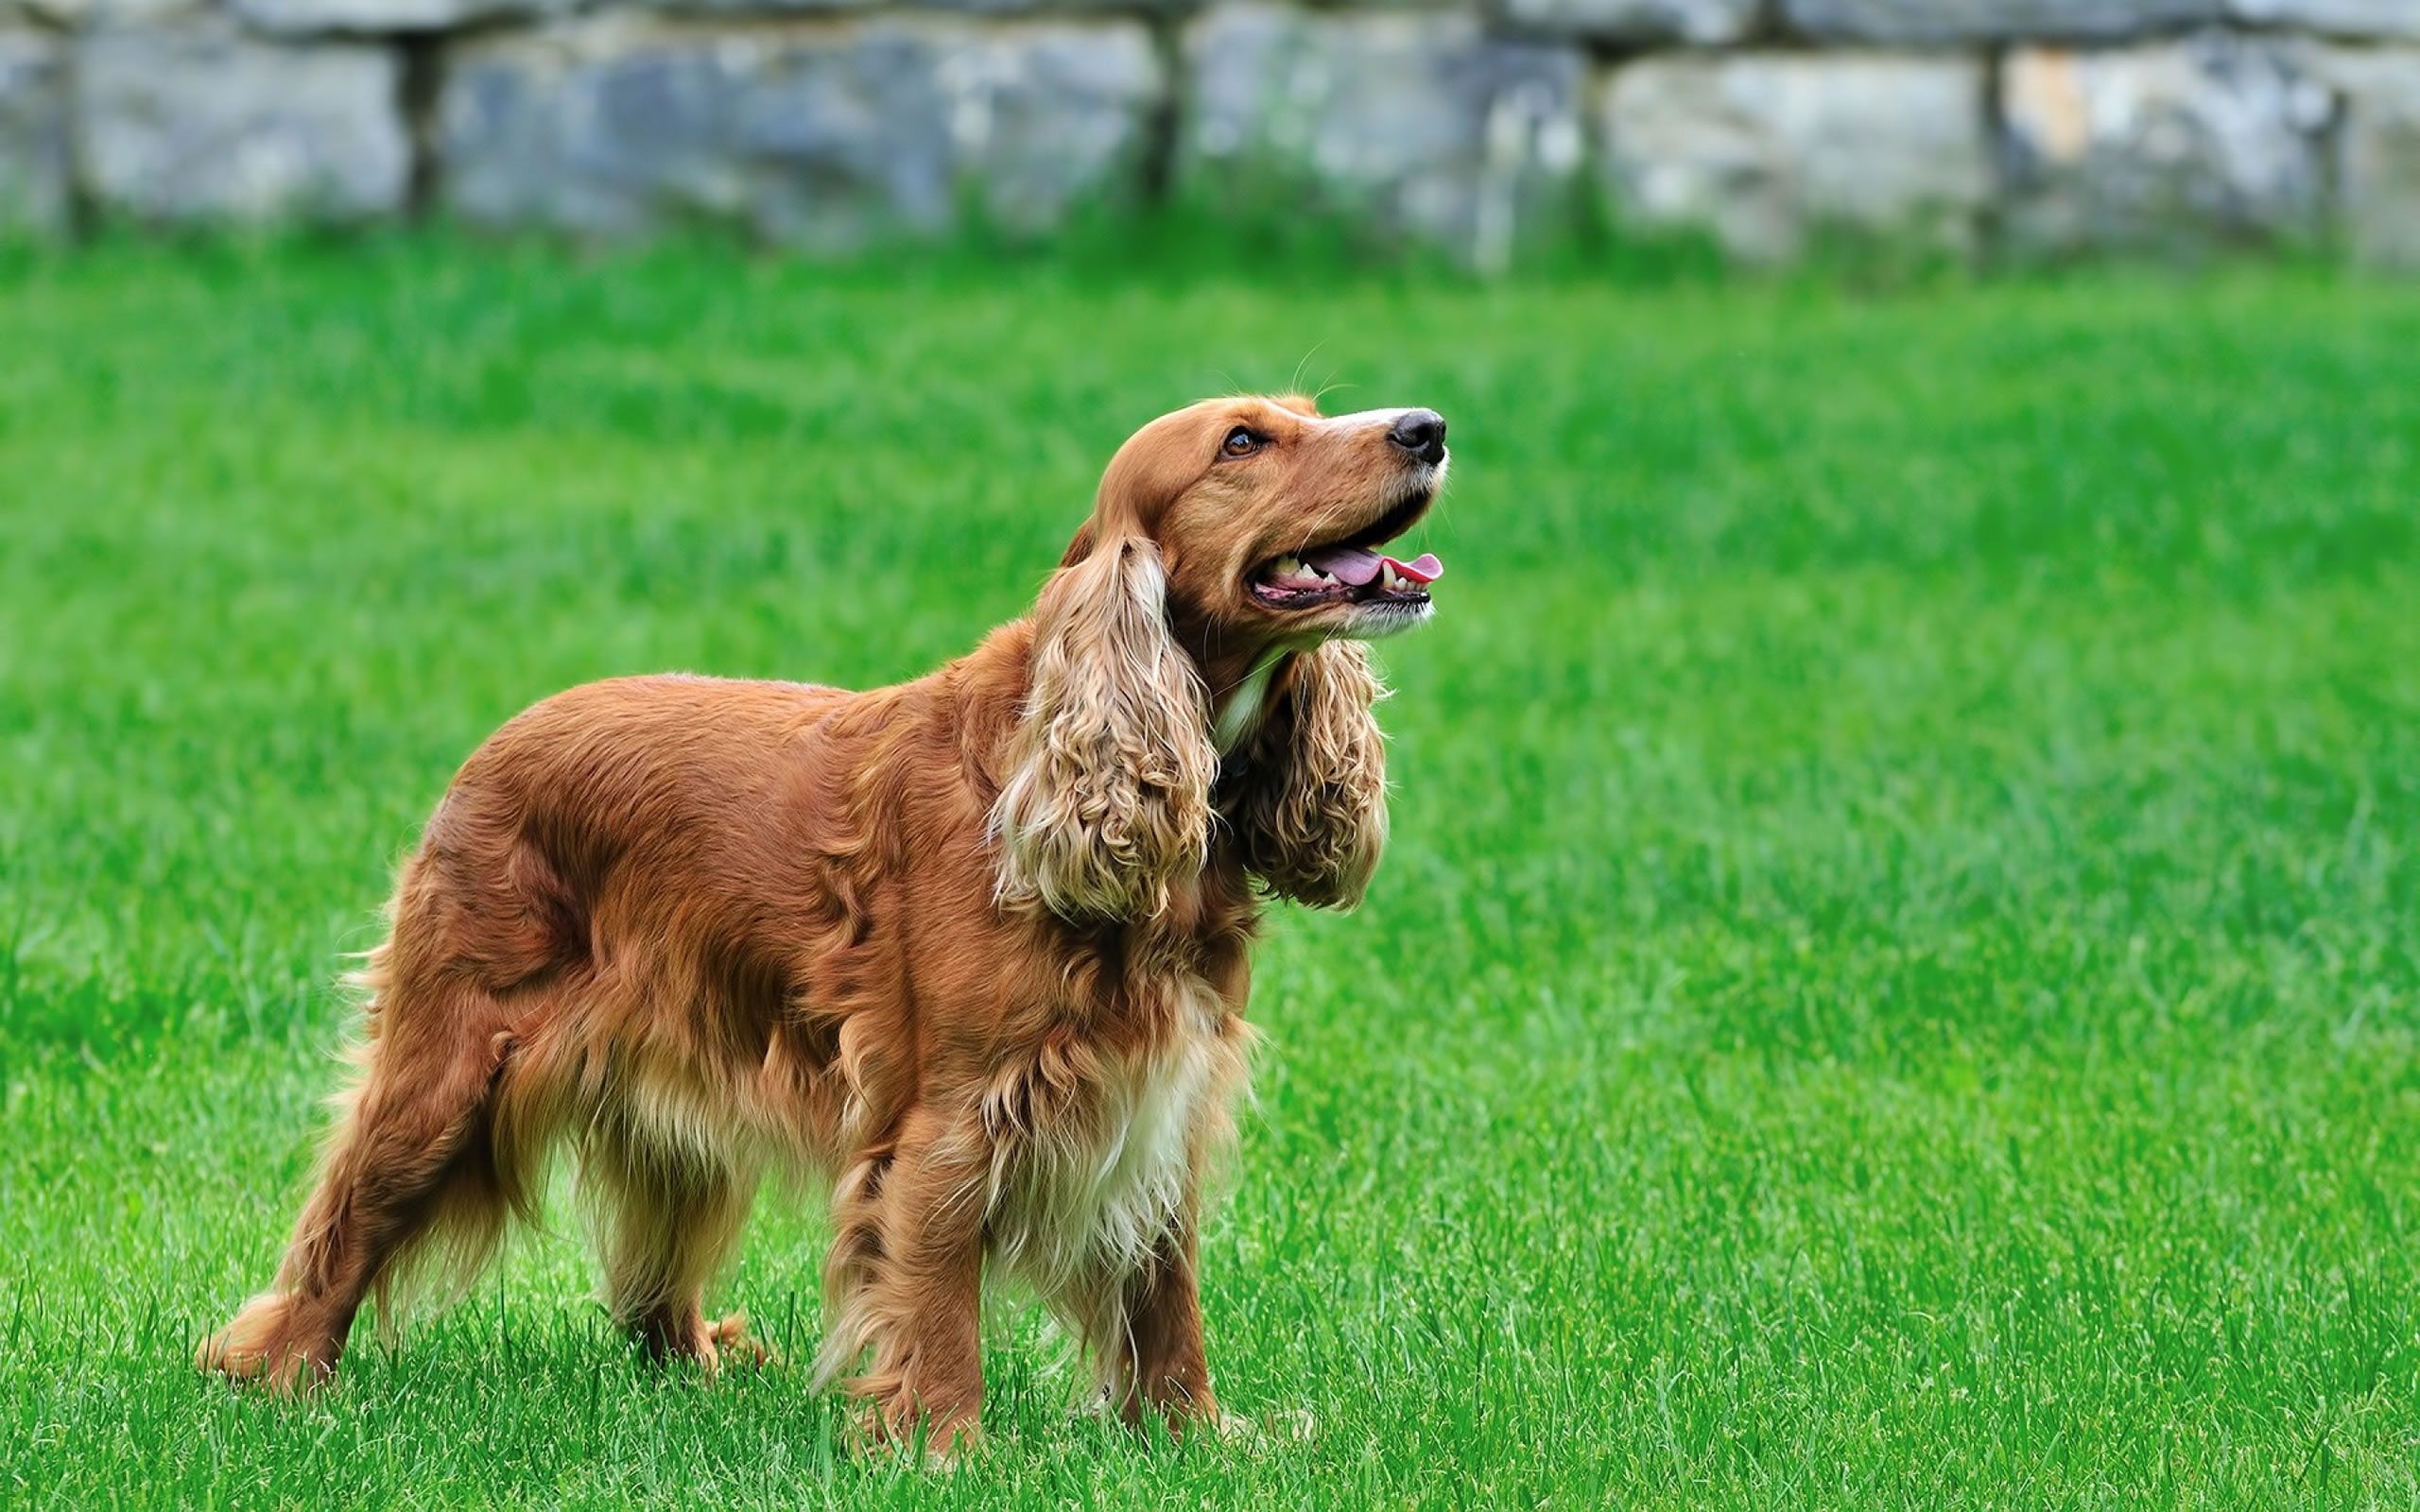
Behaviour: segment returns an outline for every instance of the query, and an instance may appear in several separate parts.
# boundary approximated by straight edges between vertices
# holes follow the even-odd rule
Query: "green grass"
[[[698,249],[594,263],[411,241],[343,251],[123,249],[0,266],[0,1500],[18,1503],[967,1505],[2414,1505],[2420,1481],[2420,301],[2321,272],[1945,286],[1867,301],[1804,288],[1239,280],[806,268]],[[1234,1192],[1205,1241],[1213,1366],[1235,1409],[1311,1422],[1308,1437],[1146,1444],[1066,1412],[1075,1374],[1029,1314],[1002,1307],[991,1326],[990,1452],[948,1477],[852,1457],[797,1367],[700,1384],[649,1370],[603,1323],[568,1232],[525,1243],[466,1305],[382,1349],[364,1327],[338,1390],[301,1406],[242,1397],[190,1372],[191,1343],[267,1277],[303,1185],[346,1009],[330,983],[456,762],[515,708],[581,679],[661,667],[876,683],[925,671],[1028,603],[1116,442],[1140,421],[1208,390],[1285,385],[1299,369],[1342,405],[1428,403],[1452,419],[1457,485],[1425,541],[1450,564],[1435,626],[1389,646],[1395,844],[1359,916],[1280,916],[1259,957],[1253,1014],[1270,1034]],[[769,1201],[717,1301],[746,1307],[796,1357],[814,1347],[817,1214]]]

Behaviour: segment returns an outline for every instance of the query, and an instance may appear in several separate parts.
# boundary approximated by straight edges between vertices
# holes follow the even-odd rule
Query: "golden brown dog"
[[[569,1143],[596,1225],[608,1304],[658,1354],[703,1363],[750,1344],[738,1317],[708,1322],[701,1300],[769,1169],[829,1181],[834,1228],[819,1381],[848,1375],[877,1432],[971,1441],[979,1417],[978,1299],[987,1264],[1033,1289],[1087,1341],[1110,1402],[1132,1421],[1152,1408],[1180,1420],[1216,1413],[1198,1306],[1195,1237],[1205,1181],[1247,1072],[1248,958],[1260,889],[1316,906],[1349,907],[1363,896],[1387,833],[1377,685],[1359,643],[1425,620],[1437,565],[1375,553],[1424,516],[1446,472],[1443,420],[1419,408],[1322,418],[1301,398],[1207,401],[1152,421],[1122,447],[1037,609],[932,676],[872,693],[677,676],[606,680],[548,698],[504,726],[462,767],[400,876],[389,938],[371,955],[362,1065],[275,1282],[199,1349],[202,1366],[291,1389],[333,1372],[362,1299],[419,1267],[467,1280],[517,1213],[535,1215],[551,1150]]]

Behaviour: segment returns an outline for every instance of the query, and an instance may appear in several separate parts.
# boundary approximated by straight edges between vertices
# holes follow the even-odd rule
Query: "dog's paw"
[[[1228,1411],[1220,1411],[1214,1424],[1219,1439],[1253,1451],[1289,1443],[1309,1443],[1317,1437],[1317,1418],[1308,1409],[1271,1409],[1255,1416]]]
[[[900,1393],[879,1400],[863,1400],[844,1419],[844,1438],[855,1453],[871,1458],[886,1454],[913,1455],[926,1470],[950,1471],[981,1454],[986,1445],[977,1416],[960,1413],[937,1418],[922,1412],[912,1395]]]
[[[195,1354],[197,1369],[236,1382],[261,1385],[277,1395],[293,1395],[320,1383],[333,1372],[333,1358],[296,1335],[293,1297],[271,1292],[252,1298],[225,1328],[199,1342]]]
[[[759,1369],[781,1363],[779,1351],[749,1332],[746,1311],[736,1311],[705,1327],[701,1357],[710,1372],[727,1365]]]

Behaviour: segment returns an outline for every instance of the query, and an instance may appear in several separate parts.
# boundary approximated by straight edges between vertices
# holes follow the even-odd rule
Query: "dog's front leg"
[[[989,1145],[978,1125],[918,1111],[905,1119],[894,1144],[850,1194],[850,1211],[836,1213],[841,1246],[831,1273],[847,1287],[838,1303],[834,1336],[847,1348],[872,1348],[871,1366],[849,1386],[869,1407],[867,1429],[881,1441],[909,1443],[922,1432],[926,1452],[945,1459],[977,1445],[983,1386],[978,1348],[982,1234]]]
[[[1172,1429],[1191,1421],[1217,1422],[1219,1413],[1207,1367],[1199,1295],[1193,1202],[1188,1201],[1177,1223],[1162,1238],[1145,1267],[1123,1281],[1124,1331],[1110,1346],[1125,1356],[1110,1363],[1109,1376],[1121,1416],[1131,1424],[1140,1425],[1147,1409],[1164,1415]]]

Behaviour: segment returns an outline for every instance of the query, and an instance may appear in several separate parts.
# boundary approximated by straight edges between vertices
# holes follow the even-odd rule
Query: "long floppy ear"
[[[1174,641],[1166,620],[1167,576],[1156,544],[1135,536],[1103,541],[1080,560],[1061,568],[1044,591],[1035,614],[1029,691],[1010,747],[1010,771],[990,819],[1000,852],[999,895],[1004,902],[1038,901],[1069,919],[1137,919],[1163,909],[1171,879],[1206,862],[1218,756],[1208,735],[1207,697],[1193,663]]]
[[[1358,904],[1381,856],[1388,833],[1383,736],[1371,711],[1387,693],[1372,670],[1366,648],[1357,642],[1331,642],[1296,657],[1284,673],[1285,685],[1243,755],[1247,785],[1234,813],[1246,866],[1273,892],[1311,906],[1348,909]]]

